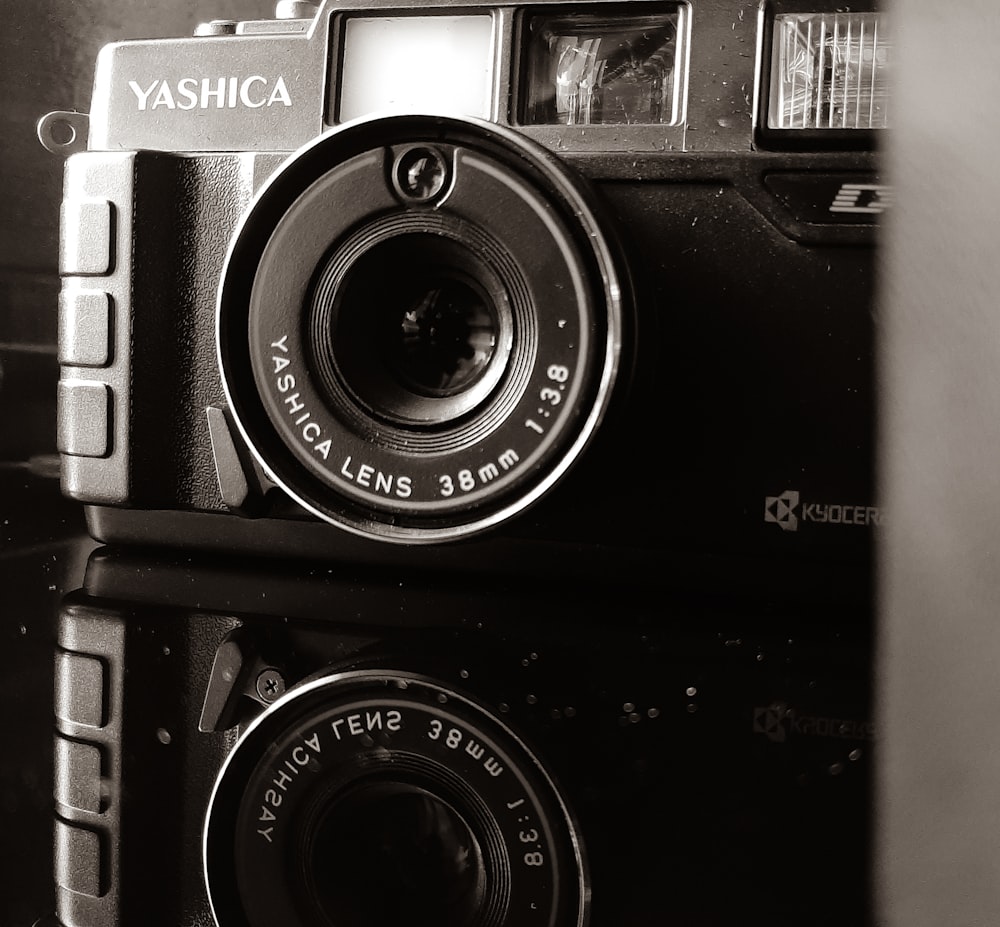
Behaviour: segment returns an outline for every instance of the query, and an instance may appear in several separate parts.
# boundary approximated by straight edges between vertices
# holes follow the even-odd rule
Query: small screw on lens
[[[261,672],[258,676],[256,682],[256,691],[261,700],[267,703],[275,702],[285,691],[285,684],[283,678],[276,670],[269,668]]]
[[[448,164],[444,156],[433,148],[418,146],[405,151],[397,157],[393,171],[394,186],[399,194],[406,199],[422,203],[428,202],[436,198],[446,189],[449,178]]]

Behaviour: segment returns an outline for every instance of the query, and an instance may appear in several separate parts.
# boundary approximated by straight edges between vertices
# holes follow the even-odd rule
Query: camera
[[[889,25],[876,11],[781,0],[759,4],[642,1],[629,3],[281,3],[275,20],[206,23],[190,38],[119,43],[101,51],[91,114],[51,113],[38,126],[44,145],[68,156],[62,217],[58,439],[64,492],[85,503],[91,533],[103,540],[327,559],[554,574],[614,569],[640,576],[669,567],[676,578],[747,585],[778,570],[790,582],[866,565],[882,514],[873,497],[873,282],[877,226],[892,197],[878,171],[876,139],[885,126]]]
[[[58,916],[67,927],[195,924],[366,927],[395,924],[581,927],[762,923],[831,925],[869,922],[868,871],[873,730],[866,628],[846,627],[836,611],[761,608],[713,597],[639,602],[624,623],[614,587],[559,589],[515,577],[484,595],[476,578],[445,588],[419,571],[388,582],[379,570],[178,559],[105,549],[92,555],[83,588],[65,599],[59,621],[56,658],[55,870]]]

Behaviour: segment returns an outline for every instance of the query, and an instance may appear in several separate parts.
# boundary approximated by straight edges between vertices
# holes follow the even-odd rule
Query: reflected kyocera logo
[[[872,525],[879,526],[883,524],[884,514],[880,507],[852,504],[806,502],[802,500],[799,491],[788,490],[778,496],[765,496],[764,515],[764,522],[777,524],[783,531],[794,532],[798,531],[802,523],[808,523],[863,527]]]
[[[174,82],[159,78],[147,83],[130,80],[127,84],[135,97],[138,111],[151,111],[160,109],[189,111],[197,109],[206,110],[245,108],[253,109],[268,108],[278,105],[290,107],[292,102],[285,80],[280,74],[274,81],[260,74],[246,77],[184,78]]]
[[[797,713],[794,709],[782,704],[755,707],[753,711],[753,731],[764,736],[773,743],[784,743],[794,736],[807,736],[867,741],[875,740],[875,724],[869,720],[846,719]]]

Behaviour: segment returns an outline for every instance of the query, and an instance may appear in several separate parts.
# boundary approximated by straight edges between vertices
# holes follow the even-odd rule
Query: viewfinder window
[[[658,14],[622,15],[569,14],[531,17],[527,30],[527,84],[523,116],[526,124],[582,126],[599,125],[676,125],[682,118],[680,95],[685,57],[682,6],[678,4]]]
[[[343,121],[381,111],[410,112],[491,118],[494,69],[493,21],[490,15],[415,15],[390,17],[352,17],[345,22],[340,87],[339,119]]]
[[[891,54],[891,44],[885,16],[877,13],[797,13],[776,15],[774,20],[768,124],[771,129],[875,129],[888,127],[888,88]]]

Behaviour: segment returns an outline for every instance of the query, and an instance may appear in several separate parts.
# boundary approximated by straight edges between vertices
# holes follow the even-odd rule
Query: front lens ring
[[[238,430],[273,482],[309,512],[354,533],[396,543],[437,543],[483,532],[533,505],[553,488],[588,446],[609,407],[623,340],[625,289],[620,259],[608,239],[590,194],[554,155],[511,130],[477,120],[426,116],[396,116],[360,120],[326,135],[297,153],[268,181],[243,219],[231,246],[220,287],[217,335],[223,386]],[[341,218],[346,229],[364,223],[377,213],[435,212],[495,233],[498,218],[506,221],[511,210],[491,211],[492,199],[510,197],[522,203],[516,230],[498,238],[521,249],[518,263],[535,267],[526,274],[530,285],[546,292],[531,295],[531,306],[545,310],[536,328],[540,346],[527,383],[505,426],[492,431],[479,445],[424,453],[409,446],[387,447],[376,430],[360,436],[340,426],[328,433],[320,397],[305,401],[299,387],[306,378],[304,371],[276,373],[288,359],[269,350],[291,338],[293,326],[265,328],[254,335],[254,293],[305,303],[309,283],[259,278],[259,266],[287,212],[308,200],[315,180],[331,174],[331,163],[345,193],[323,211]],[[386,177],[397,154],[416,145],[431,145],[454,161],[453,183],[432,210],[402,203]],[[285,257],[271,266],[300,266],[310,235],[285,235]],[[462,212],[474,199],[467,190],[482,185],[491,189],[466,216]],[[547,273],[552,255],[565,274],[562,283]],[[571,312],[549,310],[569,293]],[[465,183],[462,172],[472,170],[476,184]],[[304,263],[317,267],[330,239],[320,254]],[[278,385],[292,382],[296,386],[278,396]],[[566,401],[553,409],[553,395]]]

